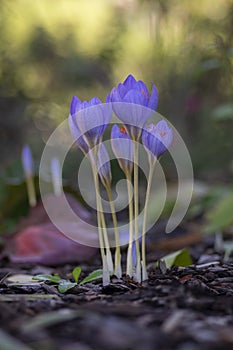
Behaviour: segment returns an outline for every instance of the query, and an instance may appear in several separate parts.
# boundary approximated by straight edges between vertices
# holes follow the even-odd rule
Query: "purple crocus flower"
[[[142,136],[142,142],[149,154],[156,158],[159,158],[168,148],[171,145],[173,136],[172,135],[172,130],[168,125],[165,120],[161,120],[161,121],[156,124],[157,125],[152,124],[150,124],[145,128],[143,129]]]
[[[75,119],[74,115],[70,114],[68,118],[69,127],[72,135],[78,147],[84,154],[87,154],[89,151],[89,147],[84,139],[80,130],[77,124],[76,117]]]
[[[109,156],[106,148],[103,142],[99,144],[98,157],[98,171],[101,181],[105,187],[106,187],[110,186],[112,179],[111,169]]]
[[[155,111],[157,107],[158,103],[158,92],[155,84],[152,84],[152,93],[150,94],[147,87],[144,82],[140,80],[138,81],[130,74],[123,83],[118,84],[117,88],[113,88],[110,95],[110,100],[113,102],[124,102],[133,103],[147,107]]]
[[[111,141],[112,149],[115,155],[118,160],[120,166],[125,173],[127,172],[131,172],[132,171],[133,153],[133,145],[132,141],[127,133],[126,129],[123,125],[120,129],[116,124],[112,127],[111,136]]]
[[[150,95],[147,87],[144,82],[140,80],[136,81],[134,77],[130,74],[123,83],[118,84],[117,88],[113,88],[111,92],[107,97],[107,102],[112,102],[113,109],[118,118],[124,123],[130,135],[134,140],[138,140],[141,134],[141,130],[149,119],[150,119],[157,107],[158,103],[158,92],[155,84],[152,84],[152,91]]]
[[[31,177],[29,176],[33,176],[34,170],[34,164],[30,148],[28,145],[25,145],[22,150],[22,162],[24,170],[26,176]]]
[[[107,104],[102,104],[101,100],[96,97],[93,98],[89,101],[81,101],[77,96],[73,96],[70,107],[70,114],[73,120],[73,124],[78,128],[78,131],[82,137],[81,142],[84,140],[89,147],[91,148],[97,145],[101,140],[104,132],[111,119],[111,107]]]

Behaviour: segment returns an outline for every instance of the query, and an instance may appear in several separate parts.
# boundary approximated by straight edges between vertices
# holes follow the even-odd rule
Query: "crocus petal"
[[[111,103],[111,93],[108,93],[106,97],[106,103]]]
[[[142,139],[144,140],[142,141],[143,143],[150,152],[157,158],[164,153],[167,149],[165,145],[161,142],[159,138],[149,132],[147,132],[146,136],[146,140],[145,137],[144,139],[145,135],[144,133]]]
[[[123,83],[123,84],[126,88],[128,90],[134,88],[134,86],[136,83],[136,81],[132,74],[128,75],[128,76]]]
[[[98,172],[100,176],[102,182],[104,186],[108,186],[111,184],[112,178],[110,162],[109,156],[106,148],[104,144],[102,143],[99,144],[98,157]]]
[[[102,104],[100,100],[95,98],[88,102],[84,101],[83,104],[83,108],[75,115],[75,119],[78,127],[83,136],[84,139],[90,148],[91,148],[98,144],[100,141],[106,128],[110,121],[111,117],[111,104]]]
[[[110,96],[112,102],[121,102],[122,100],[122,99],[119,92],[117,88],[113,88],[111,93]]]
[[[88,105],[89,107],[97,105],[102,103],[102,101],[98,98],[97,97],[93,97],[89,102]]]
[[[91,148],[97,144],[99,140],[102,135],[103,122],[103,118],[101,113],[99,109],[100,108],[95,106],[93,107],[88,107],[82,110],[78,113],[76,117],[77,123],[83,135],[84,139],[89,146]]]
[[[169,127],[165,120],[161,120],[161,121],[157,123],[155,127],[156,132],[156,136],[157,134],[159,139],[163,144],[167,149],[171,144],[172,142],[172,129],[170,128]]]
[[[81,108],[82,104],[81,100],[78,97],[74,96],[73,96],[71,101],[70,108],[70,114],[73,115],[78,112],[79,109]]]
[[[75,116],[73,116],[70,114],[68,118],[69,127],[73,138],[75,141],[77,145],[81,150],[84,154],[87,154],[89,150],[89,148],[84,139],[81,132],[78,127],[75,118]]]
[[[124,97],[128,90],[126,88],[121,82],[120,85],[119,83],[117,89],[119,94],[121,98],[125,98]]]
[[[152,83],[152,90],[150,98],[148,103],[148,107],[152,109],[152,110],[156,110],[158,105],[158,91],[155,85],[155,84]]]
[[[147,101],[149,101],[150,97],[150,94],[146,85],[143,81],[139,80],[136,85],[136,87],[140,92],[141,94],[145,96]]]
[[[131,91],[130,89],[124,97],[123,101],[126,102],[132,103],[140,105],[147,106],[147,101],[146,96],[145,96],[136,89],[132,89]]]
[[[130,137],[134,140],[139,140],[141,133],[141,132],[143,128],[147,122],[152,116],[154,112],[150,109],[144,106],[139,104],[122,102],[122,103],[116,102],[118,103],[112,103],[112,107],[114,111],[117,116],[123,123],[125,125]]]
[[[132,170],[133,154],[133,145],[132,141],[129,136],[125,131],[121,133],[121,131],[117,125],[116,124],[112,127],[111,136],[111,141],[112,149],[115,155],[118,160],[120,166],[124,172],[131,172]]]
[[[111,139],[120,138],[122,133],[120,131],[119,127],[115,124],[114,124],[111,131]],[[127,133],[126,136],[127,138]]]
[[[151,124],[146,128],[143,130],[142,135],[142,142],[145,147],[153,156],[157,158],[161,156],[168,148],[171,144],[172,140],[172,129],[168,127],[166,121],[162,120],[157,125]]]
[[[156,130],[160,131],[164,133],[168,131],[170,128],[168,126],[167,122],[164,120],[162,120],[158,122],[155,126],[155,130]]]

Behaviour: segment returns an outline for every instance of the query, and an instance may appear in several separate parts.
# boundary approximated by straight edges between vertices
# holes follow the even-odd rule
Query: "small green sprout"
[[[173,265],[174,266],[186,267],[192,264],[192,261],[189,250],[186,248],[183,249],[179,250],[171,253],[161,258],[162,262],[163,260],[166,265],[166,268],[170,269]]]
[[[56,285],[57,285],[58,291],[63,294],[67,292],[69,290],[77,286],[80,286],[85,284],[102,278],[103,277],[103,273],[102,269],[98,269],[92,272],[85,278],[80,282],[79,283],[79,278],[82,271],[80,267],[75,267],[72,272],[72,276],[75,282],[73,282],[68,279],[64,279],[57,274],[52,275],[50,274],[40,274],[33,277],[33,280],[37,280],[46,282],[50,282]]]

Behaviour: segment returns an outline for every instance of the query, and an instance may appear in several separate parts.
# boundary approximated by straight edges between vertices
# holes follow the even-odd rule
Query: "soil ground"
[[[113,277],[110,285],[102,288],[101,281],[87,284],[81,287],[76,287],[65,294],[60,294],[55,286],[43,282],[26,285],[8,284],[6,277],[12,275],[20,273],[35,275],[41,273],[57,273],[66,278],[71,278],[71,272],[74,266],[70,265],[55,268],[42,266],[16,265],[3,259],[0,263],[0,350],[15,350],[39,349],[48,350],[88,350],[92,349],[105,350],[113,349],[120,350],[140,349],[151,350],[155,349],[164,350],[208,350],[233,349],[233,262],[223,263],[222,257],[214,252],[212,243],[203,241],[191,247],[191,252],[197,263],[188,267],[175,267],[163,272],[150,263],[149,280],[141,285],[137,285],[134,281],[126,278],[120,281]],[[82,277],[97,268],[99,263],[97,258],[93,264],[82,266]],[[149,255],[149,259],[153,262],[153,256]]]

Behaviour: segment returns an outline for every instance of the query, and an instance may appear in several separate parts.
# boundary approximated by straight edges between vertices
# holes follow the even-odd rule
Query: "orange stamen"
[[[168,132],[164,132],[160,131],[160,136],[162,137],[166,135],[167,133]]]
[[[120,129],[120,132],[126,134],[127,133],[126,129],[124,125],[122,125]]]
[[[141,93],[146,97],[147,101],[149,98],[148,94],[146,94],[144,90],[141,90]]]

